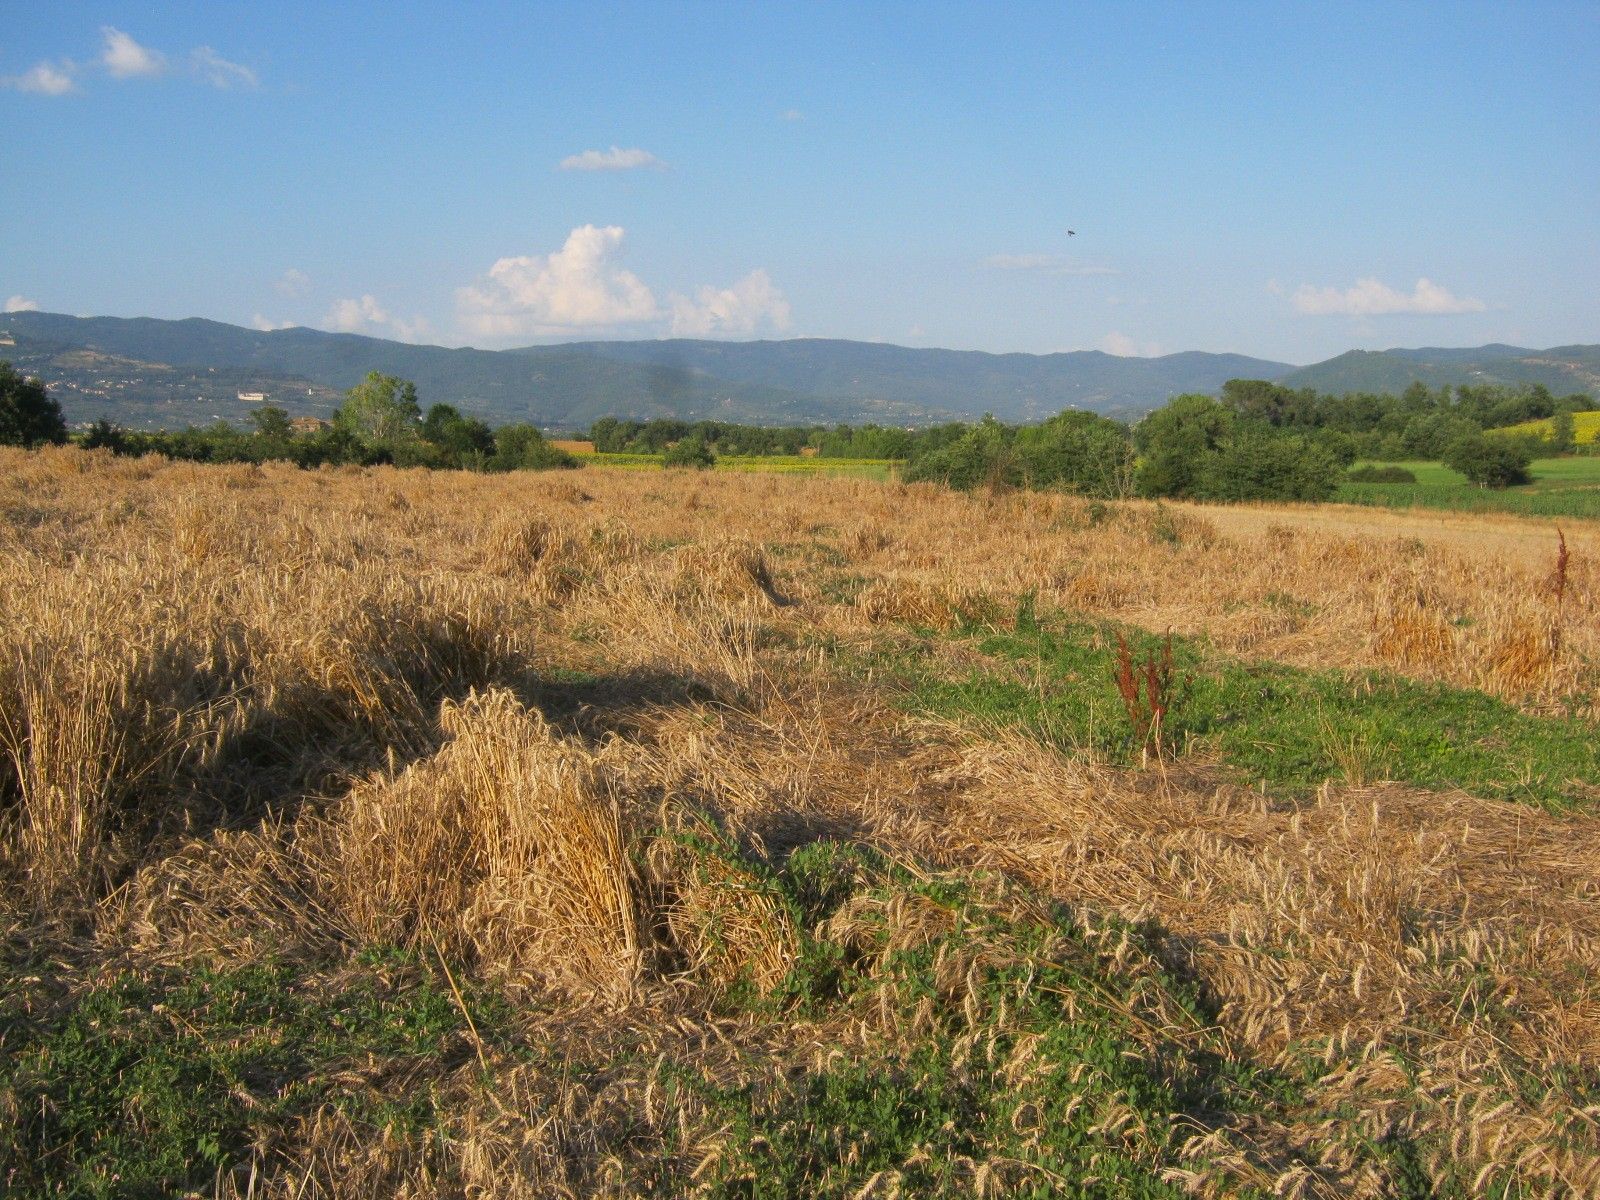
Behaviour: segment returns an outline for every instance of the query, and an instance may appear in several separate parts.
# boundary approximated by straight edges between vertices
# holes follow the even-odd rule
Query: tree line
[[[964,489],[984,484],[1062,488],[1097,497],[1132,495],[1217,501],[1278,500],[1316,501],[1330,499],[1357,458],[1440,460],[1482,486],[1500,487],[1528,482],[1527,466],[1536,455],[1569,453],[1575,450],[1572,413],[1592,408],[1594,401],[1582,393],[1556,399],[1544,387],[1466,386],[1431,389],[1417,383],[1401,394],[1326,395],[1258,380],[1231,380],[1219,395],[1183,394],[1129,427],[1087,412],[1067,412],[1035,426],[1010,427],[988,418],[951,436],[951,427],[940,427],[915,440],[904,478],[933,480]],[[1550,437],[1515,436],[1504,432],[1508,426],[1549,419]]]
[[[1574,450],[1572,414],[1594,405],[1586,394],[1556,398],[1542,385],[1411,386],[1400,394],[1323,394],[1258,380],[1231,380],[1218,395],[1180,395],[1131,426],[1086,411],[1069,410],[1036,425],[1010,426],[991,418],[909,429],[873,424],[766,427],[714,421],[600,419],[588,432],[597,451],[660,454],[666,465],[710,466],[718,455],[794,455],[806,451],[825,458],[902,461],[906,480],[929,480],[960,489],[988,486],[1055,488],[1093,497],[1144,496],[1226,501],[1275,499],[1312,501],[1330,498],[1355,460],[1439,459],[1478,483],[1496,487],[1525,482],[1533,455]],[[549,443],[531,424],[492,427],[443,403],[422,411],[414,383],[374,371],[348,392],[330,423],[314,432],[297,433],[286,411],[270,405],[255,411],[248,430],[222,423],[179,431],[129,431],[99,420],[81,438],[84,447],[209,462],[283,460],[306,467],[350,463],[499,471],[577,466],[577,459]],[[68,439],[61,410],[40,381],[25,379],[0,361],[0,444],[36,445]],[[1548,419],[1550,436],[1535,440],[1508,435],[1506,426]]]
[[[867,425],[760,427],[712,421],[601,419],[590,428],[597,451],[663,454],[688,442],[710,454],[763,455],[810,453],[829,458],[905,461],[905,478],[934,480],[960,489],[988,485],[1058,487],[1098,496],[1127,495],[1222,500],[1328,498],[1355,460],[1443,460],[1475,482],[1497,487],[1526,481],[1526,466],[1537,453],[1571,453],[1574,447],[1572,414],[1595,404],[1585,393],[1556,398],[1542,385],[1411,386],[1401,393],[1326,394],[1242,378],[1225,383],[1220,396],[1182,395],[1130,427],[1090,413],[1070,410],[1035,426],[1008,426],[991,418],[912,429]],[[1551,421],[1551,436],[1536,440],[1486,432],[1545,418]]]
[[[443,403],[422,412],[414,383],[374,371],[346,394],[331,421],[312,432],[297,432],[287,411],[269,404],[253,411],[248,429],[223,422],[176,431],[140,431],[124,429],[101,417],[80,437],[82,447],[133,456],[155,453],[174,459],[211,463],[284,461],[308,468],[324,465],[391,465],[493,471],[571,467],[578,465],[573,457],[549,443],[535,426],[509,423],[496,429]],[[7,362],[0,362],[0,444],[31,446],[66,443],[69,434],[58,402],[49,397],[41,380],[23,378]]]
[[[913,456],[916,445],[932,432],[874,424],[825,426],[817,424],[773,427],[704,420],[692,422],[673,418],[638,420],[605,417],[593,423],[588,434],[598,452],[660,454],[684,440],[700,443],[719,455],[746,456],[793,456],[809,450],[821,457],[862,460],[906,460]]]

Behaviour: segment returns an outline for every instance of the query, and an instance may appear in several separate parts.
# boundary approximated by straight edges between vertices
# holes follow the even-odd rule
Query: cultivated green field
[[[1416,484],[1344,483],[1334,499],[1338,502],[1400,508],[1418,507],[1476,512],[1501,512],[1537,516],[1585,518],[1600,518],[1600,457],[1567,457],[1534,460],[1529,469],[1534,481],[1527,486],[1495,490],[1469,485],[1464,476],[1438,462],[1414,461],[1391,464],[1356,464],[1402,466],[1416,475]]]

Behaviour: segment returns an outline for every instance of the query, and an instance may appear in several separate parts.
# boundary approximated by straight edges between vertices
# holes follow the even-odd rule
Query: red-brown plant
[[[1167,715],[1173,707],[1186,680],[1179,680],[1173,661],[1172,635],[1169,631],[1162,643],[1137,660],[1122,633],[1116,635],[1117,649],[1114,670],[1114,680],[1137,741],[1141,747],[1152,746],[1160,752]]]

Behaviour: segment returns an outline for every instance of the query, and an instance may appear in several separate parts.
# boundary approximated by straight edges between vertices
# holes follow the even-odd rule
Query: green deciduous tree
[[[1193,394],[1176,397],[1163,408],[1146,416],[1134,429],[1134,439],[1143,458],[1134,479],[1137,490],[1145,496],[1182,498],[1196,495],[1208,459],[1230,441],[1237,416],[1234,409],[1206,395]]]
[[[35,378],[26,378],[14,370],[10,362],[0,361],[0,444],[34,447],[44,444],[63,444],[67,439],[66,425],[59,403],[49,397],[43,382]]]
[[[1014,443],[1014,432],[987,414],[982,421],[961,433],[953,440],[916,458],[909,466],[904,477],[908,481],[938,482],[959,490],[970,490],[980,487],[998,488],[1020,486],[1024,480],[1021,461]]]
[[[421,414],[415,384],[406,380],[372,371],[362,382],[347,392],[343,403],[335,416],[335,424],[369,446],[389,447],[416,436]]]
[[[1233,409],[1243,418],[1262,421],[1277,426],[1307,422],[1314,414],[1316,403],[1315,393],[1308,390],[1294,390],[1266,380],[1233,379],[1223,385],[1222,402]]]
[[[250,419],[255,428],[255,433],[264,439],[275,442],[286,442],[294,435],[288,412],[282,408],[274,405],[267,405],[250,413]]]
[[[1443,457],[1445,465],[1464,474],[1469,481],[1483,487],[1502,488],[1531,482],[1528,467],[1532,460],[1532,450],[1518,438],[1486,435],[1480,433],[1461,438],[1449,447]]]
[[[478,467],[492,457],[496,449],[495,434],[485,423],[474,418],[464,417],[452,405],[436,404],[430,407],[420,429],[421,438],[436,449],[440,464],[453,467]]]
[[[1260,500],[1321,501],[1331,497],[1340,483],[1340,459],[1354,451],[1348,443],[1322,444],[1334,431],[1303,435],[1286,431],[1269,419],[1274,397],[1294,399],[1297,395],[1269,384],[1236,387],[1230,404],[1201,395],[1180,396],[1141,422],[1133,432],[1143,456],[1135,480],[1139,493],[1149,496],[1231,501]]]
[[[1571,454],[1576,447],[1575,423],[1572,410],[1562,407],[1551,418],[1551,434],[1550,441],[1553,452],[1557,454]]]

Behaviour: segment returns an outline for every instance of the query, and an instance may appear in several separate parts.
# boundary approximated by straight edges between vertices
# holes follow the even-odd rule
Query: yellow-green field
[[[1600,409],[1573,413],[1574,434],[1576,443],[1582,445],[1593,444],[1600,433]],[[1490,431],[1499,434],[1534,436],[1549,440],[1553,437],[1552,419],[1546,418]]]

